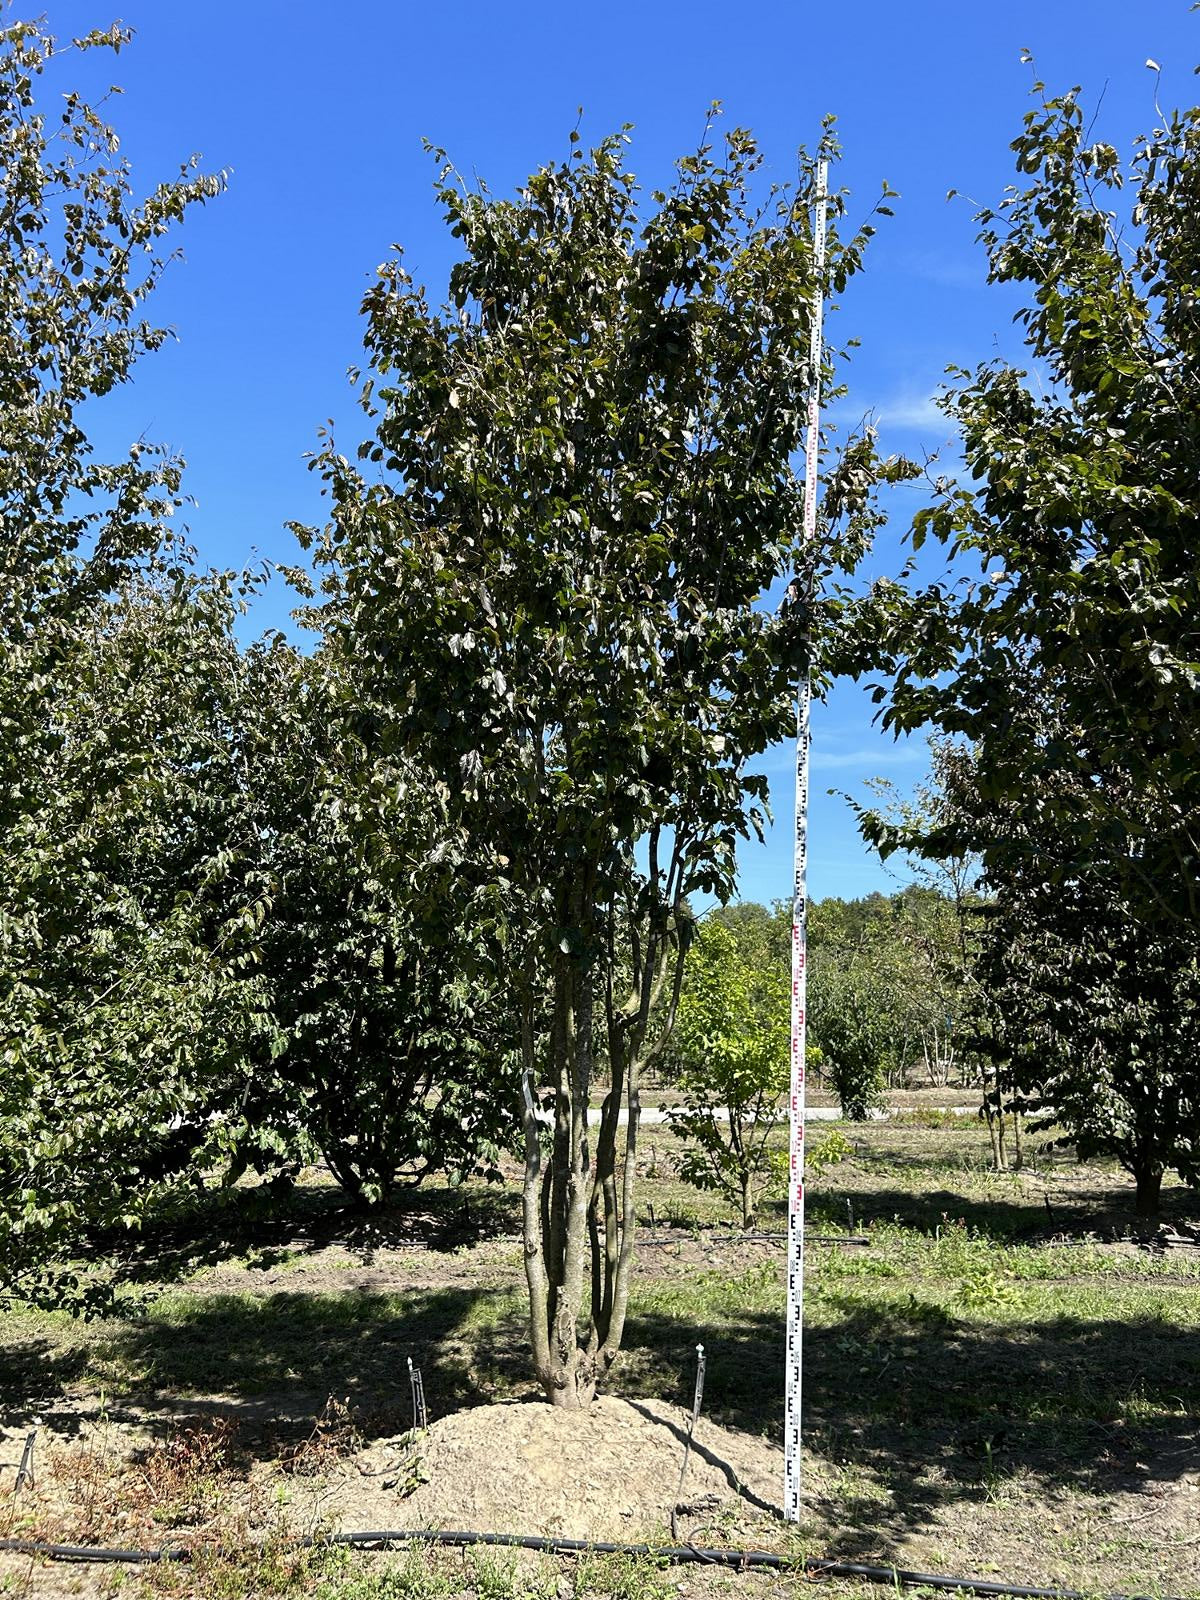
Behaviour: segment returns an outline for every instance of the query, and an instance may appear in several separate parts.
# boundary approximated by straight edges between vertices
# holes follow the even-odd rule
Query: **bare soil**
[[[570,1411],[539,1401],[501,1403],[451,1414],[434,1422],[423,1436],[378,1441],[346,1461],[332,1479],[324,1512],[340,1525],[358,1527],[448,1528],[521,1533],[590,1541],[669,1542],[671,1514],[676,1505],[689,1417],[682,1409],[654,1400],[633,1402],[605,1395],[585,1411]],[[689,1458],[682,1500],[749,1526],[781,1510],[782,1451],[764,1440],[700,1419]]]

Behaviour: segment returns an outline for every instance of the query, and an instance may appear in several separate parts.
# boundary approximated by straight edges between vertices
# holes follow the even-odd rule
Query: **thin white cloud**
[[[938,433],[940,443],[950,438],[954,431],[953,425],[938,408],[935,396],[910,385],[900,389],[864,410],[861,405],[852,405],[847,401],[837,402],[826,410],[823,416],[823,427],[845,439],[858,435],[866,425]],[[939,380],[931,377],[931,386]]]
[[[934,396],[923,396],[918,393],[910,392],[898,394],[881,402],[877,407],[880,425],[924,431],[941,430],[944,435],[952,431],[952,424],[939,408]]]
[[[810,768],[813,772],[860,768],[869,775],[883,768],[922,762],[928,760],[928,748],[924,742],[913,741],[898,744],[882,743],[877,745],[846,750],[829,749],[816,739],[811,747]],[[775,748],[764,762],[753,763],[753,770],[760,770],[772,777],[795,770],[794,747],[784,746]]]
[[[825,770],[859,768],[873,770],[883,766],[893,766],[928,760],[928,751],[925,745],[887,745],[844,751],[823,750],[818,743],[812,749],[810,763],[813,770]]]

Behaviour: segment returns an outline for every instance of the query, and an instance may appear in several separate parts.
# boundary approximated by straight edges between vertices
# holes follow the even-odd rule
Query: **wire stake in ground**
[[[705,1348],[702,1342],[696,1345],[697,1357],[697,1367],[693,1406],[689,1423],[677,1494],[677,1498],[681,1498],[695,1429],[697,1424],[702,1404],[706,1363]]]
[[[415,1431],[424,1432],[427,1427],[427,1413],[423,1385],[423,1380],[420,1368],[415,1366],[410,1356],[407,1360],[412,1394],[413,1414],[413,1426]]]
[[[13,1489],[14,1497],[27,1483],[32,1487],[35,1482],[33,1461],[35,1440],[36,1441],[38,1430],[35,1426],[27,1436],[18,1469]]]
[[[692,1412],[690,1417],[677,1490],[676,1504],[672,1511],[671,1518],[672,1537],[679,1539],[677,1523],[680,1502],[682,1501],[683,1491],[693,1438],[702,1403],[706,1361],[704,1343],[698,1343],[696,1347],[697,1355],[697,1368]]]

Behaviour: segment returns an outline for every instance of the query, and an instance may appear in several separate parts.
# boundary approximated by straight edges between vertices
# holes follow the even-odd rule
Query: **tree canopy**
[[[78,1247],[83,1227],[135,1217],[154,1186],[139,1158],[197,1093],[195,1071],[213,1033],[226,1040],[241,1028],[216,950],[231,948],[213,923],[205,888],[225,760],[217,735],[228,663],[219,664],[224,613],[237,600],[226,584],[194,579],[169,522],[180,503],[180,462],[138,441],[120,459],[99,460],[82,423],[83,410],[128,380],[138,359],[168,336],[147,314],[178,221],[222,187],[193,163],[138,202],[112,130],[73,92],[53,120],[42,110],[42,81],[64,53],[35,23],[15,22],[0,29],[0,845],[0,1148],[5,1204],[0,1220],[0,1285],[55,1299],[72,1285],[55,1264]],[[119,49],[128,35],[117,28],[74,42],[79,50]]]
[[[908,593],[883,580],[858,613],[857,667],[869,670],[871,653],[891,677],[877,688],[885,725],[900,730],[932,725],[971,742],[981,797],[1045,815],[1051,828],[993,832],[976,843],[991,875],[1020,858],[1065,891],[1085,879],[1121,897],[1146,923],[1200,918],[1197,830],[1200,817],[1200,643],[1193,531],[1197,518],[1194,273],[1198,234],[1194,198],[1200,172],[1200,109],[1174,114],[1138,144],[1126,166],[1111,145],[1089,142],[1078,93],[1045,99],[1039,98],[1013,148],[1024,181],[980,221],[993,281],[1027,289],[1021,317],[1030,357],[1048,376],[1048,385],[1000,361],[959,373],[944,397],[948,414],[958,423],[971,485],[947,478],[912,528],[914,550],[932,535],[983,575],[963,588],[937,584]]]
[[[474,881],[493,912],[522,1013],[526,1169],[524,1232],[536,1371],[550,1399],[572,1406],[588,1400],[619,1349],[628,1291],[641,1065],[671,1030],[690,926],[689,895],[733,891],[736,841],[760,825],[768,789],[752,760],[791,727],[793,679],[808,647],[811,604],[830,572],[853,561],[871,527],[869,446],[846,452],[819,542],[799,552],[801,486],[791,464],[802,433],[814,272],[810,230],[813,166],[805,160],[800,188],[753,199],[758,150],[741,129],[679,161],[676,185],[642,203],[619,135],[539,170],[511,200],[470,189],[444,164],[436,193],[463,254],[450,273],[448,305],[436,311],[394,258],[366,297],[368,370],[359,390],[373,430],[353,463],[330,444],[317,462],[332,495],[332,521],[311,540],[325,591],[324,636],[353,660],[356,687],[388,748],[427,765],[448,832],[443,859]],[[831,283],[856,270],[865,236],[841,242],[833,230]],[[585,1119],[597,1064],[612,1081],[594,1146]],[[790,607],[764,605],[773,583],[801,568]],[[554,1126],[546,1157],[539,1122],[543,1096]]]
[[[875,693],[886,725],[900,731],[930,725],[969,744],[969,774],[939,826],[921,828],[865,812],[865,833],[886,850],[905,848],[939,859],[977,852],[988,901],[990,980],[1002,982],[1007,1021],[991,1038],[1028,1094],[1043,1062],[1039,1091],[1089,1148],[1110,1150],[1137,1170],[1141,1205],[1153,1210],[1164,1163],[1193,1175],[1196,1116],[1191,1038],[1196,930],[1200,914],[1200,642],[1196,553],[1197,331],[1194,286],[1200,170],[1200,109],[1172,114],[1137,144],[1127,163],[1109,143],[1091,142],[1077,91],[1048,99],[1041,84],[1014,149],[1020,180],[998,208],[980,214],[992,281],[1025,289],[1020,321],[1035,375],[998,361],[956,374],[943,403],[959,428],[971,485],[945,478],[911,529],[914,552],[931,536],[980,577],[912,590],[882,581],[859,609],[849,664],[884,669]]]

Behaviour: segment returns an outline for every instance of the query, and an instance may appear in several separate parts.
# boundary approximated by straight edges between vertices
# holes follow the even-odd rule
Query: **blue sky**
[[[815,144],[822,114],[835,112],[846,156],[837,179],[851,188],[850,219],[868,211],[886,178],[902,195],[828,329],[835,344],[859,338],[840,421],[875,411],[885,449],[947,449],[947,429],[930,403],[947,365],[1018,353],[1011,296],[986,288],[971,204],[995,203],[1013,176],[1008,142],[1018,133],[1034,74],[1019,58],[1025,46],[1052,91],[1079,84],[1097,113],[1096,132],[1124,148],[1155,120],[1153,59],[1162,65],[1161,104],[1192,103],[1199,23],[1184,0],[1009,0],[990,6],[967,0],[865,0],[836,8],[745,0],[739,5],[617,0],[594,6],[464,0],[452,7],[350,0],[335,9],[306,0],[210,0],[203,6],[136,0],[105,11],[101,0],[44,0],[49,30],[63,37],[120,19],[137,33],[133,45],[102,72],[126,91],[108,108],[143,191],[196,150],[208,169],[231,169],[228,194],[189,220],[179,239],[187,258],[169,273],[157,313],[176,327],[179,341],[145,363],[135,382],[95,412],[97,441],[120,448],[143,433],[187,457],[191,534],[205,561],[239,566],[256,554],[289,563],[298,555],[285,520],[320,520],[320,503],[303,461],[322,422],[333,418],[346,448],[359,438],[344,371],[360,353],[359,301],[377,263],[402,242],[410,270],[438,291],[453,256],[431,196],[432,165],[420,142],[426,136],[502,194],[544,161],[561,157],[581,105],[585,138],[635,123],[630,164],[649,188],[697,141],[710,100],[759,136],[772,176],[789,177],[799,143]],[[856,790],[877,773],[907,789],[923,770],[921,745],[897,746],[875,729],[864,692],[842,684],[814,715],[811,893],[852,895],[895,884],[858,841],[847,807],[826,788]],[[785,749],[767,757],[779,820],[766,845],[743,855],[743,895],[768,901],[791,893],[791,756]],[[918,495],[912,488],[892,500],[892,521],[868,570],[895,570],[899,537]],[[256,620],[283,624],[289,602],[282,590],[267,594]],[[61,69],[71,83],[96,88],[94,57]]]

